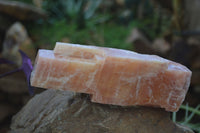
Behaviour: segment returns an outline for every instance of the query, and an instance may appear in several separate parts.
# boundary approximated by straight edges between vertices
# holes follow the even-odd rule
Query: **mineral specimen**
[[[164,108],[168,111],[177,111],[182,103],[189,87],[191,76],[191,71],[182,65],[162,58],[154,55],[149,55],[139,54],[131,51],[118,49],[74,44],[57,43],[54,51],[50,50],[39,50],[31,77],[31,85],[33,86],[50,89],[72,90],[76,92],[87,93],[91,95],[91,101],[99,103],[126,106],[137,105],[148,106],[152,106]]]

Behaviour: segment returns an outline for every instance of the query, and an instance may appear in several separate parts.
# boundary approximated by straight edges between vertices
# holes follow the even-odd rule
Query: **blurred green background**
[[[136,27],[141,29],[145,33],[148,38],[152,40],[156,37],[161,36],[169,27],[171,22],[169,13],[164,14],[160,14],[161,10],[157,9],[160,7],[155,7],[151,1],[147,0],[139,1],[141,0],[122,0],[116,1],[112,0],[108,1],[102,0],[59,0],[55,1],[35,0],[36,1],[28,0],[19,0],[26,3],[34,4],[41,8],[46,12],[48,17],[44,19],[35,20],[34,22],[26,23],[25,24],[31,37],[33,38],[35,47],[40,47],[41,45],[45,45],[48,47],[53,48],[56,41],[66,41],[66,42],[100,46],[111,47],[126,49],[133,49],[133,45],[127,42],[126,40],[131,31]]]

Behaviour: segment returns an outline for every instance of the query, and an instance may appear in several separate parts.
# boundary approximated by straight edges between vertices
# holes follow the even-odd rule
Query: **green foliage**
[[[53,23],[58,20],[67,20],[65,21],[76,23],[80,29],[85,28],[87,21],[85,20],[91,19],[95,14],[95,12],[99,6],[102,0],[58,0],[56,1],[44,1],[43,4],[44,9],[48,12],[49,12],[50,16],[49,22],[52,23]]]
[[[153,40],[155,38],[162,35],[164,31],[168,28],[169,24],[168,18],[162,15],[162,22],[159,26],[160,17],[161,17],[160,13],[153,9],[153,13],[149,14],[145,17],[141,19],[137,19],[129,20],[130,24],[126,27],[116,23],[116,18],[113,18],[113,16],[117,16],[121,9],[117,12],[105,12],[107,13],[97,12],[102,0],[63,0],[51,1],[43,0],[43,7],[49,14],[48,23],[44,21],[40,24],[42,24],[40,28],[32,28],[32,31],[36,33],[40,29],[40,37],[35,37],[40,39],[35,43],[40,44],[51,44],[51,47],[53,47],[56,41],[62,41],[62,38],[68,38],[71,43],[89,44],[103,46],[119,48],[126,49],[132,49],[131,45],[126,43],[125,40],[129,34],[129,30],[130,30],[134,27],[140,28],[149,38]],[[152,11],[152,5],[146,0],[147,6]],[[132,5],[130,0],[128,5]],[[109,19],[112,22],[107,23]]]
[[[199,108],[200,110],[200,105],[199,105],[195,108],[189,107],[187,103],[186,105],[181,105],[180,109],[186,110],[185,111],[185,115],[184,120],[178,122],[180,124],[188,127],[199,133],[200,133],[200,123],[192,123],[192,120],[196,114],[197,115],[200,117],[200,112]],[[176,112],[173,112],[172,119],[174,122],[177,122],[176,119]],[[191,112],[190,114],[188,113]]]
[[[14,0],[16,1],[25,3],[29,4],[33,4],[32,0]]]
[[[130,32],[129,29],[133,29],[132,28],[121,26],[120,26],[116,24],[106,24],[108,25],[103,25],[97,28],[99,29],[96,30],[100,31],[101,35],[103,36],[105,41],[103,41],[105,42],[101,45],[107,47],[111,47],[123,49],[131,49],[132,44],[125,43],[125,39],[126,39]]]
[[[163,36],[164,33],[169,29],[171,21],[169,17],[167,16],[162,16],[162,18],[160,18],[159,14],[155,12],[154,11],[154,15],[153,13],[152,16],[141,19],[143,20],[137,19],[133,20],[131,23],[132,26],[135,27],[136,27],[142,30],[149,38],[150,39],[152,40],[158,37]]]
[[[66,21],[67,24],[72,25],[78,29],[86,30],[84,28],[88,29],[92,29],[94,27],[98,24],[104,23],[110,20],[114,23],[116,23],[116,18],[113,18],[114,16],[116,17],[120,14],[118,13],[121,12],[125,9],[120,9],[119,7],[117,12],[97,12],[102,0],[64,0],[50,1],[44,0],[43,3],[43,9],[49,14],[49,18],[47,21],[51,24],[55,24],[60,22],[57,21]],[[149,38],[153,40],[155,38],[159,36],[162,36],[163,34],[168,28],[170,24],[170,20],[167,16],[163,15],[162,15],[160,10],[153,9],[153,7],[149,0],[145,0],[144,5],[143,5],[145,9],[144,12],[144,18],[140,19],[136,17],[133,19],[127,20],[130,21],[131,26],[137,27],[144,31]],[[132,5],[133,6],[137,9],[134,4],[138,5],[142,3],[138,0],[132,1],[126,0],[127,9],[128,7],[134,15],[135,13],[135,9],[132,9]],[[147,9],[150,13],[145,13]],[[41,23],[46,24],[44,21]],[[79,32],[83,32],[85,31],[81,31]],[[67,28],[70,29],[71,27]],[[114,39],[112,42],[115,41]]]
[[[49,48],[53,48],[56,42],[58,41],[62,41],[63,38],[67,38],[69,39],[71,43],[83,44],[92,45],[96,45],[101,46],[118,48],[125,49],[132,49],[132,45],[125,42],[125,40],[129,34],[131,28],[129,27],[120,26],[114,23],[106,24],[101,24],[94,26],[90,26],[89,25],[87,29],[77,30],[77,25],[74,23],[69,24],[64,20],[60,21],[53,22],[55,23],[53,24],[44,24],[38,27],[31,27],[30,32],[37,40],[36,43],[37,46],[44,45],[48,45]]]

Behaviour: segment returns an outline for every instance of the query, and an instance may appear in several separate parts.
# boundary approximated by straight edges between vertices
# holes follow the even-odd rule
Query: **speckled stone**
[[[41,133],[80,133],[194,133],[189,129],[172,122],[170,118],[170,113],[158,108],[138,107],[124,107],[107,105],[92,103],[89,99],[88,95],[78,94],[75,95],[74,93],[67,91],[52,90],[48,90],[38,95],[37,95],[30,100],[17,115],[13,117],[11,127],[10,133],[20,133],[24,132]]]

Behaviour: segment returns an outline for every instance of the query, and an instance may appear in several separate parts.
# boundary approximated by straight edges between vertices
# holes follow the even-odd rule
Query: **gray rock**
[[[15,23],[7,30],[5,38],[3,43],[2,56],[2,57],[11,61],[12,61],[19,66],[21,66],[21,63],[22,61],[20,53],[18,52],[19,50],[20,45],[26,40],[27,40],[28,36],[26,29],[20,22],[17,22]]]
[[[46,13],[41,9],[28,4],[23,3],[21,2],[6,0],[0,0],[0,13],[3,13],[11,16],[16,18],[20,20],[35,20],[39,18],[44,18],[46,17]]]
[[[51,90],[47,90],[31,99],[23,109],[15,116],[13,118],[11,126],[11,133],[31,132],[36,133],[56,133],[60,132],[65,133],[156,133],[193,133],[190,129],[181,126],[174,123],[170,120],[170,114],[162,109],[157,108],[139,107],[124,107],[108,105],[99,104],[90,102],[88,95],[76,94],[71,92],[65,91]]]
[[[170,42],[168,42],[163,38],[156,38],[153,42],[152,47],[156,52],[157,50],[157,54],[159,54],[163,56],[167,56],[167,54],[169,51],[171,47],[169,43]]]
[[[137,28],[133,28],[131,32],[126,41],[129,43],[133,43],[137,41],[143,42],[144,44],[148,45],[152,44],[151,43],[143,33]]]
[[[132,43],[134,48],[134,51],[139,53],[146,54],[153,54],[158,55],[162,57],[167,58],[168,55],[170,51],[171,47],[170,43],[168,42],[163,38],[156,38],[153,42],[148,39],[142,31],[136,28],[134,28],[131,33],[128,37],[126,41],[129,43]]]

